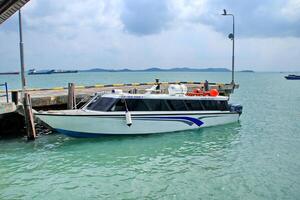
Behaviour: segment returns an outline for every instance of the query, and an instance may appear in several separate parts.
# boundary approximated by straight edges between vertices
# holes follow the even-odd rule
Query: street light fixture
[[[230,40],[231,38],[232,42],[232,80],[231,82],[234,86],[234,64],[235,58],[234,60],[235,48],[235,24],[234,15],[229,13],[227,13],[226,9],[223,9],[223,14],[220,15],[227,16],[232,16],[233,22],[233,29],[232,34],[231,32],[228,36]]]

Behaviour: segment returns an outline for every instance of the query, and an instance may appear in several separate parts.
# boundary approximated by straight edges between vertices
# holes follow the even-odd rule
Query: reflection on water
[[[200,129],[169,133],[133,136],[105,136],[98,138],[91,138],[83,139],[71,138],[58,134],[55,137],[49,136],[42,138],[35,144],[35,148],[56,151],[62,151],[71,153],[77,155],[83,155],[87,156],[89,155],[104,156],[106,161],[111,159],[115,162],[119,159],[121,159],[130,157],[138,159],[140,157],[153,157],[165,155],[179,156],[192,155],[203,155],[212,153],[216,151],[220,151],[230,147],[238,142],[240,126],[237,122],[229,125]]]

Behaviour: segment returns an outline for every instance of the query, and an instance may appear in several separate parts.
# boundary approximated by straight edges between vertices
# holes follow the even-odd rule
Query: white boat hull
[[[103,114],[67,114],[36,113],[36,116],[49,125],[57,131],[66,135],[74,137],[96,137],[104,134],[107,135],[123,135],[146,134],[153,134],[158,133],[179,131],[226,124],[230,123],[237,122],[239,118],[239,114],[235,112],[223,111],[225,112],[215,112],[197,113],[193,112],[189,113],[180,113],[176,114],[166,113],[155,114],[131,113],[132,121],[131,127],[126,124],[126,120],[125,113]]]

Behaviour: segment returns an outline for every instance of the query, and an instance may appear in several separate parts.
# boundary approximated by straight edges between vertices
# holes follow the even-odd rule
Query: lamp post
[[[24,98],[24,95],[26,87],[25,73],[24,58],[24,53],[23,42],[22,29],[22,25],[21,8],[18,13],[19,19],[19,35],[20,43],[19,41],[20,55],[21,71],[21,75],[22,91],[22,98]]]
[[[223,13],[222,15],[225,16],[232,16],[233,22],[233,29],[232,33],[230,33],[228,37],[232,40],[232,79],[231,84],[235,85],[234,84],[234,65],[235,57],[234,59],[235,51],[235,24],[234,15],[232,14],[227,13],[227,12],[224,8]]]
[[[25,71],[24,56],[24,52],[22,30],[22,22],[21,9],[19,9],[19,27],[20,47],[20,57],[21,71],[22,95],[24,110],[25,126],[26,124],[27,139],[30,140],[35,140],[36,136],[35,126],[34,121],[31,104],[30,96],[26,91],[26,86]]]

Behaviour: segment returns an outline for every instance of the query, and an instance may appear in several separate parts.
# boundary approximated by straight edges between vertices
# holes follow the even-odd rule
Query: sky
[[[176,67],[194,67],[198,68],[215,67],[222,67],[231,68],[231,55],[232,41],[227,37],[232,30],[232,18],[228,16],[222,16],[223,9],[235,15],[236,29],[236,49],[235,53],[237,70],[248,69],[258,71],[300,71],[300,0],[142,0],[73,0],[71,4],[69,0],[32,0],[22,9],[23,23],[23,32],[25,52],[25,64],[27,69],[33,68],[40,69],[83,69],[96,68],[119,69],[123,68],[142,69],[153,67],[169,68]],[[18,16],[16,14],[0,25],[0,71],[16,71],[20,68],[19,53]]]

